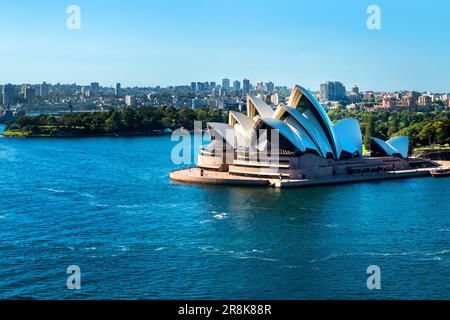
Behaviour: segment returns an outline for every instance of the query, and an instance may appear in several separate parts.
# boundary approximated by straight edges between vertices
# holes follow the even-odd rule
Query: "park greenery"
[[[328,113],[330,118],[333,122],[352,117],[359,120],[363,137],[365,149],[369,149],[370,137],[375,137],[386,140],[395,136],[407,135],[410,139],[410,147],[417,148],[428,146],[442,146],[450,144],[450,110],[436,110],[428,112],[422,112],[405,110],[399,111],[388,111],[388,110],[373,112],[369,112],[359,109],[354,109],[350,110],[343,108],[338,108]]]
[[[46,115],[36,116],[31,116],[25,115],[20,117],[14,122],[6,123],[5,136],[84,136],[107,135],[148,135],[162,133],[168,129],[184,128],[190,130],[194,128],[194,120],[202,121],[205,125],[206,122],[225,122],[224,116],[220,110],[214,109],[209,110],[184,108],[177,109],[170,107],[153,108],[151,107],[140,107],[136,108],[131,108],[117,109],[104,112],[86,113],[71,113],[61,116]]]
[[[8,123],[4,135],[15,136],[77,136],[158,134],[170,129],[185,128],[192,131],[194,125],[194,120],[202,121],[203,125],[207,122],[226,122],[228,118],[228,113],[217,109],[199,109],[164,107],[159,108],[147,107],[140,107],[136,108],[126,108],[94,113],[71,113],[61,116],[46,115],[36,116],[20,116],[14,123]],[[342,106],[328,112],[330,119],[334,122],[347,118],[355,118],[359,120],[361,127],[365,150],[369,149],[370,137],[375,137],[385,140],[400,135],[406,135],[410,137],[411,147],[417,148],[445,146],[450,144],[450,110],[436,110],[428,112],[407,111],[387,111],[367,112],[361,108],[347,109]]]

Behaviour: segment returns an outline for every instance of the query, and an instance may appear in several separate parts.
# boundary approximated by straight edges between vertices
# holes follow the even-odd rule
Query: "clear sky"
[[[87,84],[96,80],[106,87],[120,81],[124,86],[174,85],[188,84],[192,81],[219,81],[225,77],[242,80],[245,76],[254,83],[259,80],[274,81],[277,86],[299,84],[316,91],[323,80],[340,80],[348,87],[357,84],[361,89],[386,90],[450,91],[450,2],[445,0],[309,0],[229,0],[225,1],[205,0],[128,0],[73,0],[69,1],[59,0],[0,0],[0,83],[38,83],[42,81]],[[376,3],[381,9],[381,30],[370,30],[366,27],[367,7]],[[81,10],[81,30],[67,30],[67,6],[77,4]]]

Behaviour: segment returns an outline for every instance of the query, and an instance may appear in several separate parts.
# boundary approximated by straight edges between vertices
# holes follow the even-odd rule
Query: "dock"
[[[295,188],[352,183],[364,182],[381,180],[402,179],[408,178],[427,177],[431,176],[431,169],[427,168],[410,170],[403,170],[378,173],[366,173],[347,175],[340,175],[311,179],[303,179],[299,180],[293,179],[271,179],[250,177],[230,175],[228,172],[222,172],[203,170],[197,167],[173,171],[170,174],[170,179],[177,182],[201,184],[222,185],[255,186],[260,186],[280,188]]]
[[[296,180],[293,179],[289,180],[272,180],[271,182],[274,187],[279,188],[294,188],[327,185],[333,185],[351,183],[364,182],[382,180],[399,179],[423,177],[429,177],[431,174],[429,169],[419,169],[415,170],[410,170],[394,171],[382,173],[373,173],[346,175],[339,175],[323,178]]]

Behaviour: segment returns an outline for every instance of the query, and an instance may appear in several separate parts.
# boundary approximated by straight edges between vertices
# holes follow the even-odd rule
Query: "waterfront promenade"
[[[409,170],[404,170],[392,171],[381,173],[366,173],[347,175],[339,175],[315,179],[270,179],[230,175],[228,172],[220,172],[204,170],[196,167],[173,171],[170,174],[170,179],[177,182],[207,184],[220,185],[263,186],[269,186],[277,188],[308,187],[323,185],[329,185],[370,181],[407,178],[426,177],[432,176],[430,172],[433,168],[424,168]],[[450,168],[450,161],[437,161],[444,168]]]

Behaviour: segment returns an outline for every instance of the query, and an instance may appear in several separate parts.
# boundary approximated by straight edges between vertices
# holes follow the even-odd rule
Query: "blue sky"
[[[450,91],[450,24],[449,20],[450,6],[449,1],[411,0],[316,0],[312,1],[296,0],[230,0],[226,1],[200,0],[129,1],[83,0],[62,1],[0,0],[0,83],[38,83],[43,81],[86,84],[96,80],[107,87],[121,81],[125,86],[188,84],[192,81],[219,81],[224,77],[241,80],[246,77],[254,82],[261,80],[289,86],[297,83],[316,90],[322,80],[340,80],[348,87],[357,84],[361,89],[388,90]],[[382,30],[367,30],[367,6],[375,4],[381,8]],[[68,30],[66,8],[73,3],[81,8],[81,30]]]

